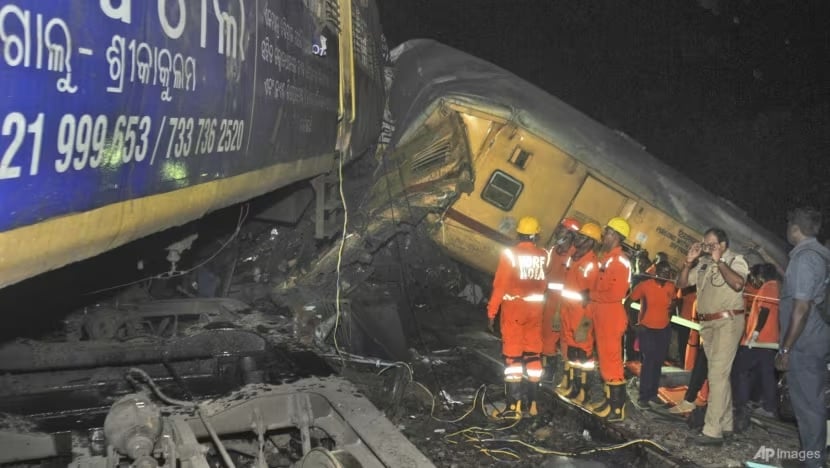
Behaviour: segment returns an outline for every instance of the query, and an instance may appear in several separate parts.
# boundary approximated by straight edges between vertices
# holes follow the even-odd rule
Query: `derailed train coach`
[[[0,77],[3,99],[0,103],[0,287],[102,252],[163,229],[182,224],[217,209],[333,170],[340,154],[345,164],[374,144],[381,125],[385,97],[383,67],[386,50],[374,1],[278,0],[165,0],[151,1],[111,0],[30,2],[12,0],[0,4]]]
[[[786,266],[786,252],[781,240],[764,229],[731,203],[708,192],[646,152],[642,146],[625,135],[604,126],[547,93],[495,65],[428,39],[404,43],[392,52],[395,74],[388,104],[395,131],[383,157],[387,172],[375,187],[371,203],[379,221],[419,208],[434,241],[452,257],[485,273],[494,273],[502,247],[514,243],[517,219],[530,214],[541,220],[541,240],[547,241],[562,218],[568,216],[602,225],[614,216],[626,218],[633,229],[626,243],[630,253],[665,251],[674,265],[680,265],[691,243],[699,241],[707,227],[723,227],[730,236],[730,248],[746,256],[750,263],[771,262],[781,267]]]

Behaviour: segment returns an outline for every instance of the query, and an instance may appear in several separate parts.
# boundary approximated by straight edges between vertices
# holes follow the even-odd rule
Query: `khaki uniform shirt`
[[[699,314],[704,315],[730,310],[744,310],[743,290],[735,291],[727,284],[717,265],[708,256],[700,258],[698,265],[691,269],[688,276],[689,284],[697,286],[697,305]],[[727,249],[722,256],[723,261],[736,273],[745,279],[749,272],[749,268],[744,258]]]

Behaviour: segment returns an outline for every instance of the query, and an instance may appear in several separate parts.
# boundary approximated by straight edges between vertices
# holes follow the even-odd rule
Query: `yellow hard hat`
[[[601,230],[600,226],[594,223],[585,223],[579,231],[579,233],[595,241],[600,242],[601,240]]]
[[[630,225],[624,218],[616,217],[609,220],[606,226],[610,228],[620,234],[627,239],[630,234]]]
[[[535,217],[527,216],[520,219],[516,229],[519,234],[528,235],[537,235],[540,231],[540,223]]]

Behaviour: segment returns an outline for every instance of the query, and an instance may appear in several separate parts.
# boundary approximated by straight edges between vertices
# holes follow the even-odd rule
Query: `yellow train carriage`
[[[548,240],[562,217],[569,216],[602,224],[615,215],[627,219],[633,228],[627,244],[653,252],[665,251],[675,265],[681,261],[690,244],[700,239],[707,228],[716,225],[728,231],[733,249],[747,256],[751,263],[766,261],[782,266],[787,262],[783,243],[726,200],[716,197],[648,154],[642,146],[621,133],[605,127],[552,96],[496,66],[433,41],[421,40],[407,42],[394,51],[395,77],[389,104],[396,126],[395,136],[384,154],[384,163],[394,167],[375,189],[375,207],[392,198],[430,211],[427,218],[434,240],[453,258],[484,272],[494,272],[501,248],[514,242],[516,221],[527,214],[540,218],[543,242]],[[405,197],[391,197],[390,193],[401,193]]]

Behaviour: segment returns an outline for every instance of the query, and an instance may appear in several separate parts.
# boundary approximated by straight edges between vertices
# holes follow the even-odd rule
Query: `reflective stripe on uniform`
[[[584,299],[583,295],[579,292],[568,290],[563,290],[561,294],[562,297],[566,299],[577,301],[581,301]]]
[[[518,375],[521,377],[523,371],[523,367],[520,363],[520,365],[514,365],[506,366],[504,370],[504,374],[505,376]]]
[[[568,361],[568,364],[572,367],[590,371],[595,369],[595,361],[593,360],[584,362],[574,361]]]
[[[582,270],[583,274],[583,277],[587,279],[588,275],[593,268],[594,267],[594,263],[592,261],[585,266],[584,270]]]
[[[502,301],[522,300],[526,302],[544,302],[545,297],[544,294],[533,294],[523,297],[509,294],[505,294],[502,299],[504,300]]]
[[[550,282],[552,283],[548,283],[548,290],[561,291],[562,291],[564,287],[564,283],[556,283]]]
[[[514,255],[511,249],[507,248],[503,250],[504,255],[506,255],[510,261],[511,262],[511,266],[515,268],[516,264]]]
[[[527,374],[529,378],[541,378],[543,374],[543,369],[539,368],[541,369],[527,369]]]
[[[622,256],[617,256],[615,257],[611,257],[607,259],[603,267],[605,269],[607,269],[614,260],[618,261],[630,270],[631,266],[630,261],[626,258]]]

